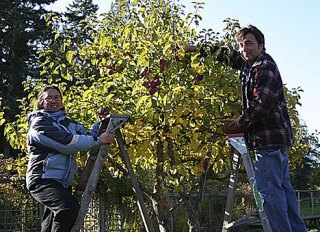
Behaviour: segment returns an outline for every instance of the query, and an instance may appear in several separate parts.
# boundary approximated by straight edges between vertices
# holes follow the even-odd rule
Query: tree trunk
[[[158,144],[157,145],[157,159],[158,163],[156,169],[156,179],[153,193],[151,198],[152,204],[156,219],[158,223],[159,229],[160,232],[170,232],[172,231],[170,227],[170,203],[169,198],[167,194],[164,190],[165,190],[163,186],[165,186],[164,184],[163,173],[163,166],[164,156],[163,147],[163,143],[159,140]]]
[[[200,231],[199,211],[199,207],[202,201],[204,189],[206,181],[206,178],[208,170],[210,159],[210,153],[209,151],[207,155],[205,158],[203,165],[205,172],[201,175],[200,180],[198,192],[197,196],[193,198],[193,197],[190,192],[189,194],[185,193],[182,194],[182,199],[184,200],[184,204],[186,208],[186,211],[188,216],[188,220],[189,232],[196,232]]]

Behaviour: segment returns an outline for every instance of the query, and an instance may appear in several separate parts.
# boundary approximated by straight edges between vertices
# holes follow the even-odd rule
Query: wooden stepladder
[[[83,191],[81,198],[80,204],[80,208],[77,219],[71,231],[72,232],[78,232],[81,230],[89,205],[98,182],[100,173],[101,173],[106,157],[109,150],[109,144],[105,145],[101,145],[100,149],[91,151],[85,167],[80,177],[78,185],[78,191]],[[121,133],[120,128],[122,126],[126,123],[129,118],[128,115],[113,114],[109,115],[103,120],[102,119],[98,133],[98,136],[105,131],[116,134],[117,143],[121,153],[122,159],[125,164],[127,170],[133,187],[133,189],[136,194],[138,207],[140,211],[141,216],[143,220],[145,228],[147,232],[154,232],[151,220],[148,214],[147,209],[144,202],[143,196],[141,191],[136,177],[133,170],[127,150],[125,142]],[[101,231],[104,231],[104,228],[101,228]]]
[[[235,197],[235,192],[238,179],[238,175],[240,163],[240,155],[243,161],[246,172],[249,179],[250,184],[259,216],[262,226],[264,232],[272,232],[272,228],[265,212],[263,206],[264,201],[260,193],[257,188],[254,169],[250,155],[244,139],[243,134],[233,134],[228,136],[228,143],[231,148],[232,155],[231,164],[231,171],[229,183],[228,196],[225,211],[222,232],[228,231],[232,228],[234,228],[241,225],[253,223],[255,221],[249,214],[235,221],[231,222],[232,216],[232,211],[234,203]]]

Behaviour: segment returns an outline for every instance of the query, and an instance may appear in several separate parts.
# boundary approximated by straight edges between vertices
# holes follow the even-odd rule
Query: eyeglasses
[[[51,96],[44,98],[44,100],[49,102],[49,101],[53,102],[51,101],[61,101],[61,97],[60,96],[56,96],[52,97]]]

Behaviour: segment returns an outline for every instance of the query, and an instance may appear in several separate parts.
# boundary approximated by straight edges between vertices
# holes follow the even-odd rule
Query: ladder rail
[[[109,150],[110,144],[105,144],[100,147],[98,154],[90,171],[90,175],[85,184],[86,186],[81,198],[80,207],[76,221],[71,230],[71,232],[76,232],[81,230],[89,205],[98,182],[99,176],[102,170],[106,156]],[[119,127],[125,124],[129,117],[128,115],[111,114],[106,117],[107,125],[106,132],[114,133]],[[104,126],[100,125],[99,132],[100,133]]]
[[[268,218],[263,207],[263,199],[259,191],[258,192],[255,176],[254,167],[250,155],[249,151],[247,147],[243,135],[236,135],[234,136],[230,136],[228,139],[229,146],[231,146],[235,152],[241,155],[249,181],[257,208],[259,213],[259,217],[261,221],[264,232],[273,232]],[[222,230],[223,232],[227,231],[227,227],[229,227],[231,219],[230,205],[228,209],[230,215],[226,215],[225,211],[225,219],[223,223],[223,227]],[[234,202],[234,193],[228,193],[228,199],[233,198],[230,201]],[[232,180],[230,176],[230,181]],[[234,162],[234,160],[231,161]],[[229,189],[230,191],[230,186]],[[226,209],[227,211],[227,206]]]
[[[99,148],[94,148],[89,151],[89,155],[87,159],[86,163],[80,175],[76,188],[76,197],[80,199],[84,191],[91,173],[93,169],[94,165],[98,155],[100,148],[98,147]],[[106,129],[108,125],[109,121],[110,120],[101,120],[97,134],[97,136],[100,136]]]
[[[80,209],[75,223],[72,229],[71,228],[71,232],[76,232],[81,230],[87,211],[98,181],[100,173],[103,167],[105,158],[107,153],[108,153],[109,147],[111,145],[102,145],[98,154],[97,158],[95,162],[87,184],[81,198]]]
[[[225,209],[222,232],[227,232],[229,222],[231,221],[232,217],[232,211],[234,203],[235,198],[236,188],[238,180],[238,175],[240,163],[240,155],[237,153],[233,153],[230,149],[231,161],[231,169],[229,182],[228,191],[228,196]]]
[[[137,203],[144,225],[147,232],[155,232],[154,228],[153,227],[152,222],[150,218],[144,201],[142,192],[140,188],[135,174],[134,173],[132,166],[123,137],[120,130],[116,130],[116,137],[118,145],[119,146],[123,161],[124,162],[130,178],[134,192],[135,192],[137,199]]]
[[[86,170],[86,174],[90,173],[88,178],[84,177],[81,183],[85,185],[85,189],[82,195],[80,203],[80,209],[76,221],[71,230],[71,232],[77,232],[81,230],[88,208],[99,179],[99,176],[103,168],[104,163],[108,152],[110,147],[110,144],[101,145],[101,146],[97,155],[92,152],[92,156],[97,158],[95,160],[91,159],[88,159],[88,169]],[[129,117],[128,115],[110,114],[112,115],[108,115],[106,132],[114,133],[115,131],[119,148],[123,157],[127,157],[125,159],[126,167],[130,169],[130,177],[136,193],[138,192],[137,196],[139,204],[139,209],[141,213],[143,210],[142,216],[144,223],[146,220],[145,226],[148,232],[154,232],[151,221],[146,212],[147,212],[145,205],[142,198],[142,194],[136,180],[136,177],[132,169],[131,163],[120,131],[120,127],[125,124]],[[105,129],[100,125],[99,133],[101,133],[101,129]]]

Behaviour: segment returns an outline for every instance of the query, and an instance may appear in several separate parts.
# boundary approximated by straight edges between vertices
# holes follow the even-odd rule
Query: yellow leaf
[[[5,122],[5,119],[1,119],[0,122],[0,126],[4,124],[3,123]]]
[[[180,133],[181,128],[180,125],[176,125],[172,130],[172,133],[176,135]]]
[[[197,108],[195,108],[194,113],[195,116],[203,116],[203,113],[201,109]]]
[[[56,33],[58,34],[55,34],[54,39],[55,40],[56,40],[60,37],[60,33]]]
[[[176,186],[174,186],[174,191],[177,192],[182,192],[183,191],[183,187],[180,185]]]
[[[165,140],[163,143],[164,148],[167,148],[168,144],[167,140],[166,142]]]
[[[9,166],[8,164],[6,168],[9,172],[10,171],[14,168],[13,167],[10,163]]]
[[[174,93],[178,93],[182,91],[183,89],[183,87],[179,86],[177,88],[176,86],[173,90]]]
[[[196,149],[197,148],[199,144],[199,140],[197,135],[195,133],[194,135],[193,133],[192,138],[190,142],[190,146],[192,149]]]
[[[74,56],[75,52],[73,51],[69,50],[66,54],[66,58],[69,63],[72,63],[73,54]]]

